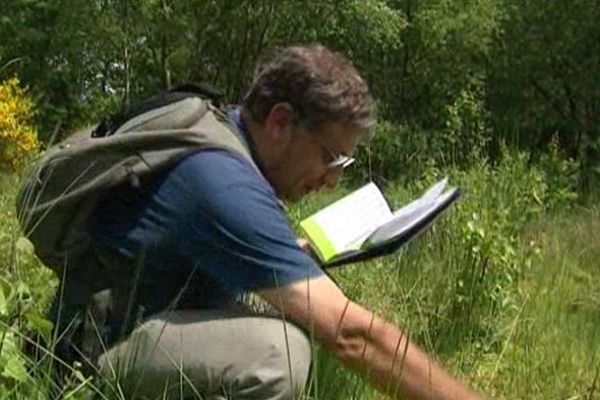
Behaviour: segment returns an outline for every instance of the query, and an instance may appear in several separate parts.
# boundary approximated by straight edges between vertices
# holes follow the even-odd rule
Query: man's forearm
[[[414,399],[483,399],[480,395],[468,389],[451,377],[434,361],[414,345],[410,341],[399,329],[363,309],[355,304],[350,303],[345,316],[340,322],[339,337],[336,346],[333,350],[344,363],[358,371],[377,386],[381,390],[396,398],[400,397]],[[357,328],[362,325],[351,320],[357,317],[361,319],[369,317],[370,321],[367,328]]]
[[[346,298],[338,287],[328,277],[324,276],[304,282],[297,282],[281,288],[264,290],[258,294],[305,329],[312,332],[320,343],[332,352],[340,361],[358,371],[378,388],[396,398],[451,400],[478,400],[483,398],[467,388],[451,377],[431,359],[408,340],[399,329]]]

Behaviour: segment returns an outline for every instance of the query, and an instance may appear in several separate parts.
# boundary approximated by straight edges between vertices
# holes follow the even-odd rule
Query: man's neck
[[[268,139],[261,124],[255,121],[246,110],[242,109],[240,117],[246,127],[249,138],[253,143],[254,148],[256,152],[256,156],[259,158],[259,162],[264,170],[263,173],[267,172],[273,161],[273,146],[271,146],[267,143]]]

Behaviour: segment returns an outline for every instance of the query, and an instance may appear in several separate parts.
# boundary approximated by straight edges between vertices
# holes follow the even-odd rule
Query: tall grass
[[[582,208],[530,225],[526,236],[543,238],[543,248],[541,257],[517,284],[523,306],[519,316],[515,313],[511,339],[505,344],[503,358],[498,362],[495,375],[490,377],[491,385],[497,393],[502,393],[509,397],[533,398],[600,399],[598,376],[600,369],[600,250],[600,232],[597,227],[600,220],[600,208],[596,207],[589,209]]]
[[[466,189],[464,198],[428,232],[393,256],[336,269],[330,273],[350,297],[401,326],[411,338],[437,357],[455,374],[494,398],[561,399],[599,399],[600,341],[600,232],[600,208],[576,208],[570,181],[548,174],[548,168],[530,164],[523,154],[507,153],[494,166],[481,159],[465,169],[445,169],[452,182]],[[25,339],[35,332],[47,336],[51,332],[43,313],[57,283],[49,271],[38,263],[29,244],[20,238],[13,212],[13,199],[19,178],[12,176],[0,180],[0,398],[49,399],[58,391],[65,397],[79,399],[95,392],[101,393],[100,398],[121,398],[110,381],[102,392],[74,369],[68,385],[57,388],[49,367],[53,359],[46,354],[45,362],[39,363],[25,356],[20,349]],[[381,397],[362,380],[343,369],[315,343],[314,365],[306,397],[312,399],[377,399]],[[410,200],[443,174],[429,163],[419,179],[407,186],[391,183],[385,188],[391,203],[398,205]],[[290,211],[295,222],[344,194],[348,187],[303,201]],[[552,167],[559,161],[549,160]]]
[[[495,398],[594,398],[599,394],[591,389],[598,369],[599,327],[598,287],[588,287],[600,277],[600,270],[586,260],[600,249],[597,235],[573,234],[591,230],[598,222],[599,212],[574,209],[574,184],[566,177],[549,176],[547,169],[531,164],[524,154],[506,152],[499,163],[493,165],[481,160],[466,170],[449,170],[451,181],[464,188],[466,193],[462,201],[427,233],[395,256],[342,268],[333,272],[333,276],[350,296],[403,327],[422,347],[439,357],[456,374]],[[335,367],[335,363],[325,354],[318,359],[317,380],[321,383],[316,398],[378,398],[377,394],[350,374]],[[405,202],[439,177],[440,172],[431,167],[420,181],[408,187],[388,186],[387,191],[393,203]],[[577,316],[574,306],[596,314],[595,322],[587,316]],[[318,200],[312,199],[301,206],[311,211],[319,208]],[[580,268],[585,270],[587,290],[583,284]],[[548,275],[566,279],[560,285]],[[548,297],[547,291],[559,291],[559,295]],[[576,331],[583,336],[581,340],[573,340]],[[573,293],[588,294],[572,299]],[[545,161],[563,164],[559,159]],[[333,197],[328,194],[325,203]]]

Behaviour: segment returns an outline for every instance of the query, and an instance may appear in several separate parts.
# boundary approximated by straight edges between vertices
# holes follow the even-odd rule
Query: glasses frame
[[[339,168],[345,169],[354,163],[356,159],[352,157],[332,151],[328,146],[324,144],[313,135],[302,129],[306,133],[313,137],[320,147],[327,152],[332,161],[326,164],[328,169],[333,170]],[[293,113],[293,106],[289,105],[290,109]]]
[[[334,152],[327,146],[319,142],[320,146],[326,151],[332,160],[327,165],[327,169],[335,169],[340,168],[345,169],[354,163],[356,160],[355,158],[342,154],[337,154]]]

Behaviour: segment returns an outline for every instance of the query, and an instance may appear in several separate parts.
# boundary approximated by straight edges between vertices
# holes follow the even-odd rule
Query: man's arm
[[[318,341],[334,354],[342,363],[357,371],[369,380],[380,390],[395,398],[426,399],[483,399],[480,395],[468,389],[451,377],[434,361],[409,341],[405,334],[399,329],[349,300],[326,275],[316,278],[294,283],[278,288],[259,291],[259,295],[279,309],[288,317],[307,330],[313,332]]]

